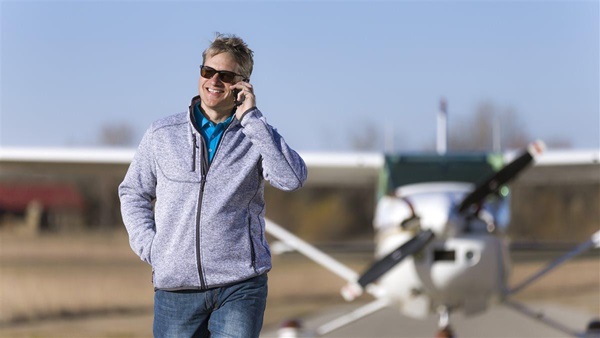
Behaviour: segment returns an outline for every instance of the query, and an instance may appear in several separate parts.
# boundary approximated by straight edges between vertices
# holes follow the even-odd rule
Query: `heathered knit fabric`
[[[300,188],[306,179],[307,170],[303,160],[266,121],[258,108],[251,108],[240,121],[235,118],[223,135],[217,151],[209,168],[202,137],[191,123],[191,110],[155,121],[145,133],[119,190],[123,220],[128,232],[133,251],[152,266],[154,287],[158,289],[197,289],[227,285],[263,274],[271,269],[271,255],[265,236],[264,179],[278,189],[290,191]],[[199,97],[194,97],[191,107],[198,102]],[[200,186],[205,179],[203,192]]]

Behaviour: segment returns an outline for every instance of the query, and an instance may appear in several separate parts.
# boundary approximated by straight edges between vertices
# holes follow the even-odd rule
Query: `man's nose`
[[[219,75],[220,75],[219,73],[215,73],[210,79],[210,81],[215,82],[222,82]]]

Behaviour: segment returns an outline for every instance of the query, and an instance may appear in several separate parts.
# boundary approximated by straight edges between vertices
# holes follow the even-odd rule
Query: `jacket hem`
[[[171,288],[164,288],[154,287],[154,291],[159,291],[157,290],[173,292],[197,291],[205,291],[217,288],[230,286],[256,278],[265,275],[267,275],[270,270],[268,270],[261,274],[255,274],[250,277],[242,279],[237,281],[219,284],[208,286],[205,288],[198,286],[186,286]]]

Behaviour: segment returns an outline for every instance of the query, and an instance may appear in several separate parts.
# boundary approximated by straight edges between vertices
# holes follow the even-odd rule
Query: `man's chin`
[[[202,107],[213,110],[218,111],[230,112],[235,106],[233,103],[228,103],[220,101],[216,102],[215,102],[211,100],[206,101],[202,100]]]

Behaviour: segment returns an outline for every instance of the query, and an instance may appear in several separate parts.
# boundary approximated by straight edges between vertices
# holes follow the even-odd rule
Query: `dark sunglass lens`
[[[219,74],[221,81],[228,83],[232,83],[236,75],[232,73],[223,71]]]
[[[235,79],[235,77],[239,75],[238,74],[228,71],[219,71],[207,66],[201,66],[201,76],[207,79],[209,79],[213,77],[217,72],[219,76],[219,78],[222,82],[229,83],[233,83]]]
[[[216,70],[209,67],[203,66],[201,68],[201,76],[208,79],[212,78],[216,72]]]

